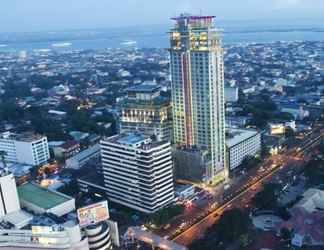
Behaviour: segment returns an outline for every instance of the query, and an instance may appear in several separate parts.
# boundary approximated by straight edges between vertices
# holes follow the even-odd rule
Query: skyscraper
[[[224,72],[223,51],[219,34],[215,28],[214,23],[214,16],[195,16],[183,14],[178,17],[172,18],[175,22],[175,26],[171,29],[170,36],[171,48],[170,46],[172,90],[173,120],[173,134],[175,144],[188,147],[196,147],[208,151],[208,163],[205,172],[204,180],[209,182],[216,183],[224,179],[225,153],[225,123],[224,90]]]

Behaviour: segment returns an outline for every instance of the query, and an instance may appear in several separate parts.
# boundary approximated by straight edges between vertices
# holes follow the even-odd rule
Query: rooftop
[[[229,135],[226,140],[226,144],[228,147],[232,147],[238,144],[243,141],[248,139],[251,137],[252,137],[259,133],[258,132],[257,130],[238,129],[231,129],[233,128],[227,130],[227,131]]]
[[[152,139],[150,135],[143,134],[139,133],[123,133],[105,139],[102,141],[108,141],[108,142],[117,144],[124,145],[131,147],[133,147],[145,150],[149,150],[155,147],[160,146],[167,143],[166,141],[157,141]]]
[[[44,138],[44,136],[39,134],[36,134],[32,132],[27,132],[19,134],[9,132],[5,132],[1,134],[0,138],[3,139],[9,139],[14,140],[27,142],[31,142],[39,140]]]
[[[128,133],[130,134],[121,135],[117,142],[121,144],[131,145],[141,143],[150,138],[141,134],[132,133]]]
[[[155,84],[142,84],[134,86],[133,86],[126,89],[127,92],[132,92],[149,93],[156,92],[160,90],[160,87]]]
[[[158,109],[164,106],[167,107],[171,105],[170,102],[169,98],[159,96],[153,99],[149,100],[131,99],[127,98],[123,101],[121,103],[123,107],[128,108],[126,107],[133,108],[141,108],[150,109],[155,108],[153,109]]]
[[[211,16],[195,15],[186,14],[182,14],[179,16],[171,18],[171,20],[176,20],[174,21],[182,20],[186,20],[184,19],[191,20],[200,20],[205,19],[209,20],[210,19],[214,19],[215,17],[216,16]]]
[[[63,194],[56,192],[43,188],[36,184],[32,183],[26,183],[22,185],[17,187],[19,198],[20,199],[33,204],[44,209],[50,209],[63,203],[71,199],[71,198]]]
[[[298,207],[302,207],[307,211],[311,213],[313,212],[320,211],[324,211],[324,191],[317,189],[316,189],[310,188],[312,189],[308,189],[303,195],[303,199],[299,201],[296,205]]]

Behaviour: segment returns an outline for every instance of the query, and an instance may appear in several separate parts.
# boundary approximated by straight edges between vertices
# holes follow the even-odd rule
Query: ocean
[[[78,50],[98,50],[108,48],[123,48],[131,45],[135,45],[139,48],[167,48],[169,43],[168,34],[169,26],[155,26],[153,27],[144,27],[139,28],[135,27],[115,29],[108,29],[86,30],[54,32],[42,32],[11,34],[0,35],[0,51],[27,51],[44,49],[63,50],[69,49]],[[223,45],[230,45],[244,43],[268,43],[278,41],[324,41],[324,28],[320,23],[316,23],[281,25],[270,23],[240,22],[232,23],[226,22],[218,25],[223,30],[222,35]]]

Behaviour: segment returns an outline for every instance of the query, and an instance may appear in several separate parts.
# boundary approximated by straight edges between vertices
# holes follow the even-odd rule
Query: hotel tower
[[[176,145],[182,148],[197,148],[208,152],[206,168],[204,172],[203,180],[209,183],[216,183],[222,181],[225,176],[225,123],[224,90],[224,73],[223,50],[221,44],[220,35],[214,25],[214,16],[195,16],[184,14],[171,19],[176,22],[170,33],[170,46],[173,114],[173,138]]]

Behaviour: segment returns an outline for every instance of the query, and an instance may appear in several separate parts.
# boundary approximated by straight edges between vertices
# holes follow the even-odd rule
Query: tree
[[[248,170],[253,168],[257,166],[261,161],[261,159],[257,157],[249,156],[248,156],[244,158],[241,164],[242,167]]]
[[[278,206],[278,194],[279,186],[276,184],[268,184],[264,186],[263,190],[256,194],[252,199],[252,203],[255,208],[260,209],[272,210],[277,208]]]
[[[292,237],[292,236],[291,232],[288,228],[285,227],[281,228],[280,233],[280,237],[285,241],[290,241]]]
[[[215,231],[217,231],[219,236],[219,238],[222,242],[227,243],[231,242],[235,240],[239,239],[239,237],[247,232],[249,220],[248,215],[243,212],[239,209],[231,209],[233,210],[228,210],[223,213],[218,222],[215,226]]]
[[[304,174],[307,180],[307,184],[310,186],[316,186],[322,184],[323,184],[324,176],[324,161],[318,159],[314,159],[310,161],[309,161],[304,168]]]
[[[183,212],[184,208],[182,205],[173,205],[175,206],[170,206],[162,209],[158,211],[151,216],[151,219],[152,223],[158,226],[162,225],[163,224],[172,218],[177,216],[181,214]]]
[[[292,128],[288,127],[285,129],[285,137],[288,138],[293,138],[295,136],[295,132]]]

